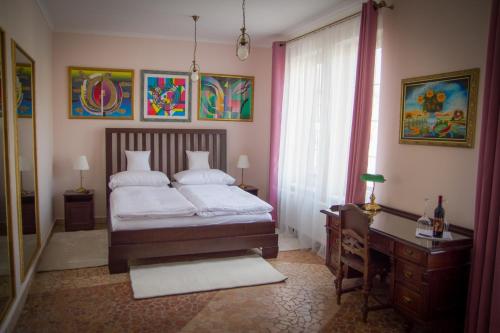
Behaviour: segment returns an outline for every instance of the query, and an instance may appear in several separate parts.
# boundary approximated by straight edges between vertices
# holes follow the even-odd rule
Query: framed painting
[[[245,76],[210,74],[202,73],[198,85],[198,120],[228,121],[253,121],[254,85],[254,77]]]
[[[400,127],[400,143],[407,144],[420,144],[465,147],[471,148],[473,145],[477,104],[479,68],[461,71],[407,79],[402,80]]]
[[[134,103],[133,93],[134,85],[134,70],[78,67],[69,67],[69,118],[74,119],[123,119],[132,120],[134,117],[134,111],[133,107]]]
[[[32,68],[31,64],[18,63],[20,64],[16,64],[16,88],[15,86],[16,94],[16,113],[19,118],[32,118],[32,112],[33,114],[32,105]]]
[[[190,108],[191,94],[191,84],[190,73],[183,72],[157,71],[141,70],[142,81],[141,88],[141,95],[142,99],[141,104],[141,121],[191,122],[191,112]]]

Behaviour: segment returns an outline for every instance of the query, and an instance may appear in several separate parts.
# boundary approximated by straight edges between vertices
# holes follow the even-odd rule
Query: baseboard
[[[35,276],[40,258],[46,246],[52,235],[56,221],[55,220],[51,227],[50,231],[44,241],[42,242],[40,250],[35,260],[25,279],[25,287],[20,294],[18,289],[16,292],[16,297],[4,319],[4,321],[0,326],[0,332],[3,332],[4,329],[6,333],[7,332],[14,332],[15,327],[20,316],[25,303],[29,293],[30,288]]]
[[[106,224],[107,222],[107,221],[106,217],[95,217],[95,223],[98,224]],[[64,224],[64,219],[62,218],[57,218],[55,221],[55,223],[62,224]]]

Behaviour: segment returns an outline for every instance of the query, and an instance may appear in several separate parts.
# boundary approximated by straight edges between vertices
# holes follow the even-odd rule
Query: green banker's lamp
[[[386,180],[383,175],[377,174],[370,174],[366,173],[362,175],[361,175],[360,179],[365,182],[369,182],[369,181],[373,182],[373,187],[372,192],[370,196],[370,203],[368,203],[364,205],[364,209],[367,211],[377,211],[381,209],[381,208],[375,201],[375,197],[374,193],[375,187],[375,183],[384,183]]]

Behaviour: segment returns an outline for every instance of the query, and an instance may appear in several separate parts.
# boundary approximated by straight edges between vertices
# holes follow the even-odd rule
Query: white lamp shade
[[[73,169],[76,170],[89,170],[89,165],[86,156],[82,155],[83,156],[79,156],[74,162],[73,165]]]
[[[32,169],[31,163],[23,156],[19,156],[19,169],[22,173],[23,172],[31,171]]]
[[[237,166],[237,168],[245,169],[250,167],[249,159],[247,155],[240,155],[238,159]]]

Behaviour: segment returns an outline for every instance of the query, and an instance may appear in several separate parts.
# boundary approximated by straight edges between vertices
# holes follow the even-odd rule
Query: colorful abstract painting
[[[151,71],[141,70],[142,82],[142,105],[141,120],[146,121],[170,121],[174,122],[178,121],[187,122],[191,120],[190,104],[191,96],[191,82],[189,73],[185,72]]]
[[[253,116],[254,77],[245,76],[222,75],[212,74],[201,74],[199,82],[199,103],[198,120],[204,120],[227,121],[253,121]]]
[[[70,67],[69,72],[70,99],[69,106],[69,117],[79,119],[133,119],[134,115],[133,108],[133,94],[134,74],[133,70],[109,69]]]
[[[33,113],[32,94],[32,66],[29,64],[16,64],[16,96],[17,116],[23,118],[31,118]]]
[[[472,69],[463,71],[402,80],[402,99],[400,129],[400,143],[440,145],[472,147],[474,134],[478,85],[479,69]]]

